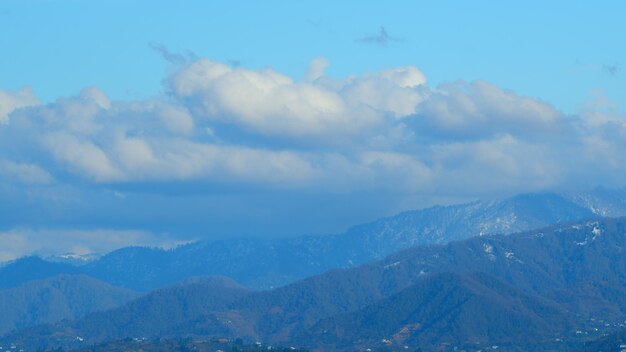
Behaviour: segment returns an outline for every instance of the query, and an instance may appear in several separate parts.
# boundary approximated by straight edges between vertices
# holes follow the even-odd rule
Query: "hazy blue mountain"
[[[364,262],[376,258],[381,258],[396,251],[424,244],[443,244],[456,240],[479,236],[514,233],[538,228],[553,224],[565,223],[594,217],[594,213],[588,208],[584,207],[553,193],[540,193],[536,194],[523,194],[500,201],[478,202],[458,205],[433,207],[422,210],[404,212],[392,217],[353,227],[343,236],[339,236],[339,241],[346,250],[353,250],[353,258],[358,262]]]
[[[519,195],[502,201],[480,202],[449,206],[441,206],[407,212],[351,228],[345,234],[320,236],[306,236],[287,239],[227,239],[195,243],[169,251],[141,248],[127,248],[109,254],[85,266],[88,274],[111,283],[140,290],[148,290],[177,282],[189,276],[208,275],[223,275],[231,277],[249,287],[266,288],[278,286],[334,268],[350,267],[383,257],[399,250],[425,244],[444,244],[454,240],[497,234],[506,234],[538,228],[543,226],[597,217],[586,202],[585,207],[563,197],[552,193]]]
[[[229,304],[247,295],[250,291],[231,280],[224,277],[203,277],[190,279],[181,284],[156,290],[125,305],[112,310],[92,314],[84,320],[85,324],[81,327],[84,331],[84,335],[95,336],[99,339],[106,339],[110,336],[126,337],[130,333],[134,336],[161,336],[169,334],[174,327],[188,320],[196,318],[210,312],[226,309]]]
[[[8,263],[0,267],[0,289],[14,287],[29,281],[53,277],[62,274],[77,274],[82,271],[75,266],[65,263],[57,263],[44,260],[38,257],[33,256],[22,258]]]
[[[282,239],[254,239],[236,238],[199,242],[168,250],[135,247],[123,248],[73,268],[56,263],[48,268],[45,263],[38,262],[39,267],[30,266],[36,277],[43,277],[61,272],[80,272],[115,285],[141,291],[147,291],[173,284],[192,276],[217,275],[228,276],[248,287],[264,289],[279,286],[335,268],[347,268],[381,258],[397,251],[424,244],[442,244],[470,237],[512,233],[529,230],[552,224],[558,224],[592,218],[605,214],[626,215],[626,193],[598,190],[587,194],[561,195],[550,193],[524,194],[498,201],[484,201],[448,206],[438,206],[420,210],[410,211],[353,227],[344,233],[336,235],[304,236]],[[5,282],[23,282],[29,280],[28,266],[18,261],[14,265],[0,269],[0,277],[13,275],[13,279]],[[20,265],[24,268],[18,273],[11,272]]]
[[[456,346],[486,345],[496,341],[501,347],[525,344],[531,341],[535,343],[551,342],[567,325],[569,318],[565,309],[551,301],[527,294],[485,273],[458,274],[446,272],[432,275],[398,293],[357,311],[322,320],[316,324],[304,336],[297,336],[296,340],[324,348],[346,347],[354,348],[356,344],[362,351],[370,346],[373,341],[387,340],[389,344],[404,345],[438,346],[447,343]]]
[[[81,335],[71,336],[77,347],[82,345],[82,336],[88,336],[92,339],[99,340],[108,340],[113,336],[125,337],[130,336],[142,338],[147,336],[152,337],[159,337],[168,335],[178,325],[205,315],[211,312],[224,310],[232,303],[252,292],[229,279],[225,277],[199,277],[186,280],[181,284],[159,289],[131,301],[126,304],[110,310],[95,312],[82,319]],[[72,328],[59,331],[59,336],[64,336],[70,332]],[[13,342],[4,342],[8,344]]]
[[[138,293],[122,288],[112,286],[108,284],[83,275],[61,275],[46,279],[32,281],[13,288],[0,290],[0,336],[12,330],[40,324],[56,322],[65,319],[76,319],[94,311],[110,309],[121,305],[139,296]]]
[[[626,189],[614,189],[598,188],[589,192],[564,194],[563,196],[570,201],[590,210],[596,214],[605,217],[617,217],[626,215],[625,213],[626,205]]]
[[[94,314],[73,322],[35,327],[9,336],[2,342],[34,347],[52,344],[81,346],[75,341],[78,335],[88,343],[126,337],[209,336],[242,337],[274,344],[291,344],[328,350],[370,346],[374,349],[411,347],[432,350],[444,343],[459,347],[495,345],[506,346],[508,350],[570,350],[586,341],[577,332],[597,329],[600,334],[617,328],[626,318],[626,219],[606,219],[558,226],[507,236],[478,237],[444,245],[420,246],[393,255],[383,260],[350,269],[338,269],[269,291],[247,293],[222,306],[206,307],[188,319],[179,319],[186,304],[177,299],[159,301],[158,307],[179,307],[161,317],[153,329],[133,323],[139,315],[143,324],[151,324],[140,308],[138,315],[116,315],[115,310]],[[132,303],[116,311],[127,311]]]

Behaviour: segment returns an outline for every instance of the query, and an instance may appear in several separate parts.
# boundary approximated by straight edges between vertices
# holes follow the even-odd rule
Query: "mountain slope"
[[[209,277],[207,278],[197,278],[189,282],[157,290],[123,306],[110,311],[95,313],[86,318],[81,326],[83,335],[96,337],[98,339],[109,339],[112,335],[121,338],[129,336],[163,336],[168,334],[171,328],[185,321],[207,313],[224,309],[231,303],[247,295],[249,291],[228,278],[218,277]]]
[[[40,278],[57,274],[80,272],[109,283],[139,291],[147,291],[177,283],[189,277],[212,275],[225,275],[249,287],[264,289],[276,287],[335,268],[347,268],[378,259],[397,251],[420,245],[442,244],[471,237],[514,233],[550,225],[582,220],[596,217],[600,214],[626,214],[626,192],[613,193],[596,191],[591,193],[562,196],[552,193],[524,194],[498,201],[485,201],[449,206],[441,206],[407,212],[351,228],[345,233],[336,235],[306,236],[283,239],[250,239],[240,238],[215,240],[195,243],[169,250],[134,247],[124,248],[77,267],[55,263],[25,271],[11,265],[0,269],[0,277],[12,275],[9,279],[0,281],[14,284],[27,281],[31,275]]]
[[[487,273],[530,295],[540,296],[558,303],[563,307],[587,318],[600,316],[606,319],[621,319],[626,313],[626,257],[624,251],[626,247],[626,223],[622,220],[607,220],[600,222],[592,222],[511,236],[502,236],[478,238],[452,243],[445,246],[419,247],[391,256],[383,261],[346,271],[335,271],[268,292],[248,296],[237,305],[238,311],[244,313],[246,321],[255,321],[253,325],[259,336],[280,339],[302,329],[322,318],[358,309],[410,286],[431,275],[446,272],[466,272]],[[240,333],[248,332],[251,327],[247,326]]]
[[[29,282],[13,288],[0,290],[0,336],[14,329],[20,329],[39,324],[56,322],[65,319],[78,319],[94,311],[110,309],[138,297],[138,293],[125,289],[116,287],[82,275],[62,275],[47,279]]]
[[[592,319],[610,322],[625,321],[626,311],[626,219],[606,219],[556,227],[508,236],[480,237],[438,246],[417,247],[393,255],[383,260],[348,270],[336,270],[270,291],[249,293],[227,304],[182,321],[178,320],[179,313],[172,311],[173,321],[148,332],[147,337],[168,335],[217,336],[241,337],[273,343],[297,343],[299,338],[310,336],[311,348],[321,345],[341,347],[358,337],[358,331],[366,321],[374,324],[364,331],[379,331],[388,335],[408,319],[422,324],[432,316],[417,309],[423,305],[442,321],[432,320],[417,332],[411,332],[401,341],[428,345],[443,337],[461,343],[504,341],[516,349],[529,346],[513,346],[521,341],[519,325],[534,333],[534,343],[550,338],[575,343],[574,331],[586,328]],[[7,341],[38,344],[71,343],[76,336],[81,336],[90,342],[119,337],[119,329],[109,328],[90,316],[72,323],[28,329],[9,337]],[[323,324],[346,331],[330,341],[318,340],[320,329]],[[472,315],[485,308],[488,319],[474,319],[474,326],[466,324]],[[117,321],[115,325],[132,326],[132,317]],[[386,317],[382,321],[367,317]],[[442,326],[453,326],[447,332]],[[357,314],[349,319],[345,314]],[[510,340],[501,340],[510,334]]]
[[[585,345],[581,350],[587,352],[621,352],[626,350],[626,330],[622,330],[609,335],[608,335],[587,343]]]
[[[388,344],[429,347],[446,344],[461,347],[476,347],[496,344],[500,346],[524,344],[530,341],[546,343],[567,328],[563,323],[569,320],[564,309],[552,302],[526,294],[488,275],[481,273],[460,274],[452,273],[442,273],[433,275],[418,283],[358,311],[322,320],[314,325],[307,334],[295,338],[299,341],[306,341],[309,345],[324,346],[326,341],[330,347],[354,347],[355,341],[363,350],[385,339]]]
[[[15,287],[26,282],[36,280],[48,278],[63,274],[77,274],[81,272],[80,269],[72,265],[64,263],[56,263],[47,261],[37,257],[32,256],[22,258],[8,263],[0,267],[0,289]]]
[[[75,329],[71,326],[60,324],[56,325],[62,329],[54,334],[55,338],[69,339],[77,347],[83,346],[81,336],[88,337],[92,340],[108,340],[112,338],[139,337],[160,337],[168,335],[174,326],[188,320],[210,312],[221,310],[227,307],[230,303],[246,295],[250,292],[226,277],[206,277],[192,279],[178,285],[160,289],[145,295],[122,306],[106,311],[92,313],[81,320],[80,329]]]
[[[624,211],[626,208],[626,188],[616,189],[597,188],[589,192],[563,194],[563,197],[574,203],[579,205],[584,208],[591,210],[595,214],[605,217],[617,217],[626,215]]]
[[[399,250],[426,244],[443,244],[453,241],[482,235],[507,234],[534,229],[544,226],[597,217],[593,211],[561,196],[550,193],[521,195],[496,202],[478,202],[452,206],[430,208],[402,213],[392,217],[353,227],[343,234],[323,236],[308,236],[286,239],[271,240],[255,239],[225,239],[192,244],[169,251],[155,250],[144,248],[129,248],[111,253],[85,266],[85,272],[104,281],[139,290],[148,290],[177,282],[189,276],[208,275],[226,275],[249,287],[269,288],[278,286],[334,268],[350,267],[383,257]]]
[[[594,217],[594,212],[553,193],[539,193],[537,194],[523,194],[500,201],[478,202],[442,207],[435,207],[422,210],[405,212],[398,215],[351,228],[340,240],[342,247],[353,251],[353,261],[362,262],[374,258],[379,258],[397,251],[419,245],[432,244],[441,244],[473,237],[500,234],[508,234],[526,231],[550,225],[582,220]]]

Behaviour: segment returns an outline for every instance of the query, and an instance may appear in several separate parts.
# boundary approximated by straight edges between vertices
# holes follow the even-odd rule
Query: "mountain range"
[[[606,333],[625,328],[626,304],[626,218],[569,223],[507,236],[481,236],[444,245],[419,246],[393,254],[385,259],[346,269],[337,269],[271,290],[249,292],[226,279],[203,279],[158,290],[115,309],[90,314],[78,320],[38,326],[7,335],[0,342],[30,349],[59,346],[79,348],[89,344],[129,337],[154,338],[187,336],[194,338],[216,336],[323,350],[405,350],[483,350],[488,347],[511,351],[545,350],[560,351],[574,350]]]
[[[546,193],[524,194],[498,201],[483,201],[447,206],[439,206],[407,212],[350,228],[345,233],[333,235],[302,236],[278,239],[236,238],[202,241],[167,250],[142,247],[128,247],[115,251],[83,265],[77,265],[73,257],[68,263],[45,261],[27,258],[0,267],[0,287],[10,287],[33,279],[49,277],[63,273],[72,274],[80,273],[128,289],[146,292],[173,284],[194,276],[224,275],[252,289],[266,289],[281,286],[335,268],[347,268],[382,258],[392,253],[419,245],[442,244],[475,236],[516,233],[550,225],[605,216],[626,216],[626,191],[609,191],[600,189],[589,193],[565,194]]]
[[[0,335],[19,329],[35,325],[60,321],[66,319],[76,319],[82,317],[91,312],[104,310],[119,306],[140,296],[140,294],[130,290],[117,287],[83,275],[61,275],[50,278],[27,282],[17,287],[6,289],[0,289]]]

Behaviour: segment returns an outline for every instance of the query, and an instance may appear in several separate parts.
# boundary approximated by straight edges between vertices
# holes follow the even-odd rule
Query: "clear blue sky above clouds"
[[[622,102],[626,99],[621,67],[626,61],[624,13],[626,4],[620,1],[389,1],[176,1],[89,1],[67,0],[30,1],[3,0],[0,6],[0,78],[3,89],[15,89],[28,84],[45,101],[74,94],[85,86],[97,85],[115,99],[152,96],[162,91],[161,82],[168,65],[150,48],[149,43],[159,43],[177,53],[192,52],[199,56],[221,61],[235,61],[246,67],[270,67],[297,78],[301,76],[312,58],[322,56],[330,61],[329,75],[338,77],[403,65],[415,65],[423,71],[431,84],[449,81],[483,79],[526,95],[541,98],[568,112],[574,112],[598,89],[609,98]],[[392,39],[387,45],[365,45],[357,39],[378,34],[383,25]]]
[[[615,1],[579,2],[411,1],[372,2],[356,1],[31,1],[1,0],[0,5],[0,244],[0,260],[31,252],[103,251],[129,244],[164,244],[179,240],[237,235],[285,235],[338,232],[355,223],[431,204],[507,195],[523,191],[566,190],[625,186],[622,175],[626,173],[626,93],[623,66],[626,62],[625,2]]]

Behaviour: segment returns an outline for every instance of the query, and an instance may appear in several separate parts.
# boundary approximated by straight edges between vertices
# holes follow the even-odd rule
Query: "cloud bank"
[[[271,69],[250,70],[200,58],[180,68],[165,79],[166,94],[144,101],[109,101],[105,93],[92,86],[74,96],[41,106],[29,90],[0,93],[4,123],[0,129],[4,181],[44,183],[70,176],[96,184],[154,181],[197,181],[230,184],[252,184],[265,187],[397,189],[402,192],[439,192],[463,187],[467,195],[504,189],[517,190],[606,182],[607,175],[626,170],[622,159],[625,119],[615,114],[588,112],[575,116],[566,116],[546,103],[482,81],[454,82],[430,88],[420,69],[409,66],[335,79],[323,74],[328,62],[323,59],[315,59],[302,80],[298,81]],[[481,177],[489,178],[489,183],[465,181]]]
[[[590,110],[569,117],[539,99],[526,97],[484,81],[452,82],[432,87],[419,69],[410,65],[336,79],[324,74],[329,61],[315,58],[300,81],[269,68],[254,70],[204,59],[182,63],[177,60],[176,68],[164,81],[164,94],[147,100],[110,101],[105,92],[91,86],[78,94],[43,105],[28,88],[16,92],[0,91],[0,191],[3,197],[37,197],[43,188],[52,199],[56,189],[123,189],[126,193],[147,184],[151,192],[159,194],[197,186],[219,192],[300,192],[322,194],[378,194],[396,194],[400,198],[418,195],[465,198],[550,189],[624,186],[626,169],[626,117],[616,113]]]

